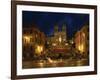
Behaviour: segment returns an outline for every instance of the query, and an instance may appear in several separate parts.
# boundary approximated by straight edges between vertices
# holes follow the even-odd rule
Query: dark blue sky
[[[60,29],[64,23],[65,24],[67,28],[67,34],[70,39],[74,34],[76,32],[80,29],[81,29],[81,27],[85,24],[89,24],[89,14],[82,14],[68,13],[60,13],[46,12],[41,12],[27,11],[23,11],[23,28],[26,27],[32,27],[32,25],[36,25],[37,27],[38,28],[48,36],[48,35],[52,35],[54,30],[54,26],[57,25],[58,25]]]

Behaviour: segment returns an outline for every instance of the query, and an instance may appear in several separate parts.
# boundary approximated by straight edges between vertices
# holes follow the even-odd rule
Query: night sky
[[[22,19],[23,23],[23,28],[26,27],[32,27],[32,25],[36,25],[36,26],[38,29],[46,34],[46,36],[50,36],[53,35],[54,30],[54,26],[57,25],[59,26],[59,30],[61,30],[62,25],[65,24],[67,28],[67,34],[69,38],[73,38],[72,37],[77,31],[81,29],[84,24],[89,24],[89,14],[82,14],[68,13],[62,13],[48,12],[41,12],[27,11],[23,11],[22,14],[23,12],[22,16],[23,15],[22,17],[23,21]]]

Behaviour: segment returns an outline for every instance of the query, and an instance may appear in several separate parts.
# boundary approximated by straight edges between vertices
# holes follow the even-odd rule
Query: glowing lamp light
[[[51,45],[56,46],[56,44],[54,43]]]
[[[42,68],[44,64],[42,63],[38,63],[38,65]]]
[[[69,43],[65,43],[66,47],[68,44]]]
[[[53,60],[49,58],[46,59],[51,63],[53,63]]]
[[[71,44],[73,44],[74,43],[72,39]]]
[[[24,36],[24,38],[26,41],[26,43],[30,43],[30,37],[28,36]]]
[[[39,46],[39,44],[36,48],[35,52],[39,54],[41,54],[41,53],[43,50],[43,46]]]
[[[81,34],[85,37],[85,33]]]
[[[81,52],[84,52],[84,45],[82,44],[78,46],[78,50]]]
[[[59,38],[59,41],[61,44],[62,40],[61,35]]]

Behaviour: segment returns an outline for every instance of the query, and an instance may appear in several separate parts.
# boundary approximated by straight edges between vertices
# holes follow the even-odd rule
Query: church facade
[[[60,31],[59,28],[56,24],[56,26],[54,26],[54,35],[52,37],[48,37],[47,42],[49,46],[49,49],[50,47],[53,51],[58,52],[64,53],[63,52],[65,53],[70,47],[70,46],[68,42],[67,33],[67,29],[66,25],[62,25],[62,29]]]

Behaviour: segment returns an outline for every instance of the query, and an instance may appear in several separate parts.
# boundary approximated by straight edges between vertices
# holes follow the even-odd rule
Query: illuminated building
[[[89,50],[88,51],[89,47],[89,34],[88,25],[84,25],[75,35],[74,42],[75,42],[75,46],[76,50],[78,50],[80,54],[81,52],[81,54],[86,56],[88,54]]]
[[[39,56],[41,56],[50,53],[50,55],[67,57],[67,56],[74,57],[72,56],[78,54],[76,53],[81,54],[87,56],[87,55],[89,51],[88,48],[89,50],[89,36],[88,25],[83,26],[80,30],[76,32],[74,36],[73,35],[72,39],[69,40],[67,36],[67,29],[66,25],[62,25],[62,27],[59,27],[61,28],[59,31],[59,28],[56,24],[56,26],[54,26],[54,31],[53,36],[50,36],[46,37],[46,35],[37,28],[33,27],[32,29],[32,27],[28,28],[23,28],[23,39],[22,37],[23,45],[23,57],[26,58],[33,58],[34,55]]]
[[[57,25],[56,27],[55,25],[54,30],[54,38],[56,38],[56,42],[57,41],[61,43],[61,41],[64,42],[67,40],[67,31],[66,33],[67,29],[66,31],[66,25],[64,25],[63,24],[62,29],[60,32]]]
[[[48,38],[47,42],[49,46],[53,51],[58,52],[64,53],[68,51],[70,48],[70,46],[68,42],[67,36],[67,32],[66,25],[63,25],[61,31],[59,31],[59,27],[57,26],[58,25],[54,26],[54,35],[52,37],[48,37]]]
[[[32,58],[35,54],[40,55],[41,55],[44,49],[45,41],[46,38],[45,37],[44,33],[40,31],[38,31],[40,30],[34,27],[29,27],[31,28],[23,28],[23,34],[22,38],[23,46],[23,57],[26,58]]]

